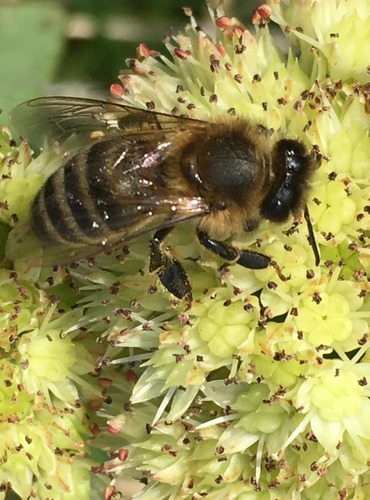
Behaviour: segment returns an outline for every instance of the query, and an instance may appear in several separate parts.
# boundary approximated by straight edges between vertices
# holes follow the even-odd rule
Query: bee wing
[[[33,145],[41,147],[49,147],[56,142],[62,144],[73,135],[77,139],[81,149],[99,135],[122,135],[156,129],[159,130],[188,127],[191,122],[203,123],[198,120],[145,110],[117,103],[85,98],[65,97],[41,97],[23,103],[14,108],[10,114],[11,123],[21,136],[26,137]]]
[[[192,197],[181,197],[169,196],[165,198],[158,195],[155,199],[142,199],[140,207],[148,212],[144,218],[138,209],[138,201],[129,198],[123,201],[128,205],[132,205],[136,209],[137,217],[133,217],[132,223],[124,227],[119,232],[115,232],[101,240],[100,244],[92,245],[81,244],[51,245],[36,238],[29,223],[19,224],[10,232],[6,246],[5,255],[9,260],[26,262],[26,268],[71,263],[80,259],[92,257],[103,252],[110,252],[122,245],[143,234],[174,225],[209,213],[209,206],[202,198]]]
[[[48,97],[31,100],[16,107],[11,114],[12,123],[24,134],[39,144],[43,138],[48,142],[57,141],[69,148],[71,136],[76,136],[76,148],[83,149],[90,142],[101,143],[102,147],[113,145],[117,156],[107,162],[92,162],[98,166],[98,174],[87,175],[92,190],[100,190],[101,197],[114,196],[119,206],[127,209],[114,215],[119,230],[96,237],[93,244],[73,244],[52,246],[36,239],[28,225],[16,227],[11,233],[6,253],[10,260],[27,259],[32,265],[65,263],[97,254],[105,249],[111,249],[144,233],[171,226],[183,221],[209,213],[209,205],[201,198],[183,195],[157,185],[158,167],[171,155],[176,159],[179,136],[193,127],[203,129],[207,122],[155,112],[97,100],[66,97]],[[78,186],[85,170],[76,168],[79,162],[72,162],[73,166],[69,175],[71,185]],[[84,214],[77,220],[81,227],[90,223],[88,212],[84,221]],[[76,225],[76,214],[66,213],[63,217]],[[144,180],[139,189],[132,179]],[[91,179],[96,179],[97,186],[93,185]],[[32,256],[37,256],[36,261],[32,261]],[[79,149],[71,149],[74,154]]]

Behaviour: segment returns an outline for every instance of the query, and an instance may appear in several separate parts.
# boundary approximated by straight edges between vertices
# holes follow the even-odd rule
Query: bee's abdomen
[[[122,147],[111,141],[97,143],[88,150],[80,153],[73,157],[47,180],[45,184],[35,199],[32,209],[32,225],[35,235],[40,239],[51,243],[78,244],[99,244],[125,227],[134,222],[137,215],[134,211],[134,205],[125,206],[123,202],[124,196],[117,196],[117,176],[112,176],[112,171],[120,166],[117,163],[122,155]],[[128,194],[134,178],[130,181],[130,176],[125,176]]]

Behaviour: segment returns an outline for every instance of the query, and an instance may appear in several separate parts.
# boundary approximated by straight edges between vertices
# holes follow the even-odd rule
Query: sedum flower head
[[[39,176],[27,172],[40,160],[31,161],[30,150],[26,143],[16,147],[7,127],[0,129],[1,210],[0,234],[2,253],[0,275],[0,346],[1,350],[0,371],[0,457],[0,490],[4,496],[11,490],[22,498],[44,498],[63,499],[88,498],[90,490],[90,477],[86,437],[90,434],[79,388],[85,387],[85,398],[97,393],[97,389],[80,378],[92,370],[95,363],[82,344],[76,344],[73,339],[79,313],[65,310],[56,294],[45,292],[39,270],[31,270],[27,273],[16,271],[12,263],[4,257],[4,247],[10,227],[21,221],[29,207],[31,194],[40,182]],[[47,279],[49,283],[60,278],[56,272]]]
[[[6,354],[3,372],[10,381],[22,375],[18,399],[7,387],[9,400],[21,407],[14,427],[21,436],[24,422],[36,424],[48,435],[48,448],[66,451],[56,455],[55,477],[69,478],[69,488],[79,488],[87,445],[95,461],[92,470],[95,491],[110,499],[136,494],[137,498],[274,498],[366,498],[369,493],[370,428],[367,417],[369,410],[369,278],[370,182],[369,96],[367,51],[359,49],[370,15],[370,2],[355,3],[336,0],[327,1],[272,1],[255,11],[253,34],[237,19],[228,17],[220,5],[209,9],[211,24],[208,35],[199,27],[188,8],[189,23],[184,32],[164,38],[167,56],[140,44],[136,58],[128,61],[129,69],[111,89],[114,96],[133,106],[204,119],[230,114],[244,116],[276,131],[277,135],[299,139],[323,158],[314,178],[307,202],[321,256],[317,268],[304,223],[299,220],[275,227],[266,222],[257,232],[233,235],[233,244],[269,254],[289,279],[282,281],[274,268],[252,270],[224,262],[198,246],[191,223],[177,227],[166,241],[169,251],[183,263],[192,283],[194,300],[190,308],[170,297],[147,269],[148,235],[139,238],[126,247],[67,268],[31,268],[25,259],[11,261],[12,249],[17,247],[17,222],[25,222],[32,197],[49,171],[52,152],[46,152],[31,162],[28,146],[10,147],[6,129],[3,134],[4,151],[1,217],[4,243],[10,227],[2,280],[3,325],[2,346]],[[285,54],[270,31],[270,20],[279,25],[290,46]],[[92,412],[89,430],[94,437],[88,443],[82,403]],[[33,469],[34,484],[44,484],[38,463]],[[26,463],[13,454],[20,474],[27,475]],[[87,375],[95,360],[95,390]],[[10,476],[5,462],[0,473]]]

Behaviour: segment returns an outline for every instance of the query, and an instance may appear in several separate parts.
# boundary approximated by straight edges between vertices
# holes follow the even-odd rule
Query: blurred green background
[[[209,19],[204,0],[37,0],[0,0],[0,108],[4,111],[0,116],[0,123],[7,123],[10,109],[24,100],[43,95],[71,95],[88,97],[103,97],[108,95],[110,84],[117,81],[117,76],[122,69],[126,69],[125,58],[135,57],[135,47],[143,41],[152,48],[163,51],[162,38],[172,28],[175,33],[189,21],[181,7],[191,7],[199,24],[206,30]],[[263,0],[224,0],[224,6],[228,15],[235,15],[247,25],[253,10]]]

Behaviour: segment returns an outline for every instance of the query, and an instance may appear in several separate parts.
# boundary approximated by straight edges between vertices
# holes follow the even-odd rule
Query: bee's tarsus
[[[169,227],[157,231],[154,235],[150,243],[150,254],[149,271],[158,275],[160,280],[163,285],[171,294],[180,299],[184,299],[190,303],[192,300],[191,286],[187,275],[181,264],[176,260],[170,257],[161,250],[161,245],[164,238],[169,234],[173,227]]]
[[[258,252],[246,249],[242,250],[236,249],[236,248],[221,241],[210,238],[208,234],[198,228],[197,231],[197,235],[200,242],[203,246],[225,260],[229,261],[233,261],[242,266],[249,269],[264,269],[271,265],[275,269],[279,277],[283,281],[287,280],[291,277],[286,277],[281,271],[277,263],[268,256]]]
[[[286,281],[290,280],[291,276],[285,276],[282,272],[279,266],[275,261],[270,258],[269,259],[269,265],[273,267],[281,280],[282,281]]]
[[[231,246],[220,241],[210,238],[208,234],[204,231],[198,228],[197,229],[197,236],[200,242],[203,246],[217,255],[222,258],[228,261],[234,261],[238,258],[239,254],[238,250]]]

